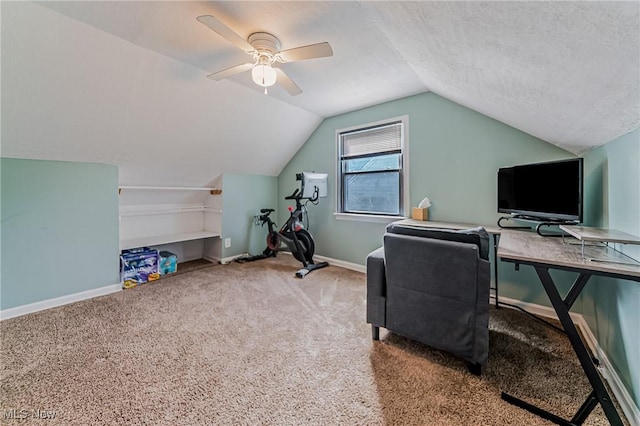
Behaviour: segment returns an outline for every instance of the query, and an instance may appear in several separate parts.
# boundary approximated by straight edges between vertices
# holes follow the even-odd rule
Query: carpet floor
[[[167,278],[132,289],[12,319],[1,321],[0,418],[1,424],[94,425],[546,425],[551,424],[500,399],[503,390],[570,419],[591,389],[565,336],[518,311],[504,308],[490,310],[490,361],[479,378],[467,372],[466,363],[450,355],[381,330],[381,341],[372,342],[370,326],[365,322],[365,275],[333,266],[311,273],[301,281],[292,275],[299,265],[288,255],[242,264],[218,265]],[[599,405],[584,424],[607,425]]]

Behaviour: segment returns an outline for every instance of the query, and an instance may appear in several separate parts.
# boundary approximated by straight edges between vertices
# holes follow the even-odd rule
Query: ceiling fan
[[[252,56],[253,61],[228,68],[209,75],[208,78],[218,81],[239,73],[251,70],[254,83],[265,88],[263,93],[267,94],[267,88],[278,82],[291,96],[301,95],[302,91],[277,64],[333,56],[332,47],[326,42],[284,50],[280,50],[281,45],[279,39],[270,33],[262,32],[253,33],[245,40],[215,17],[210,15],[197,16],[197,20],[248,54]]]

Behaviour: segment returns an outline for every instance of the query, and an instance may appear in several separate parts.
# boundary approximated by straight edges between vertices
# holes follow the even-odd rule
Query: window
[[[407,190],[405,179],[406,143],[404,136],[406,117],[379,123],[375,123],[353,129],[346,129],[337,131],[338,147],[338,204],[337,212],[355,215],[384,216],[403,216],[405,212],[405,194]]]

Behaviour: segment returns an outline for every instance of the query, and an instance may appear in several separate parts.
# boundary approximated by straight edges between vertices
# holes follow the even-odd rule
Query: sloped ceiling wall
[[[202,70],[135,45],[35,4],[2,2],[2,156],[7,157],[106,163],[120,165],[120,184],[190,186],[209,185],[222,173],[244,173],[276,176],[321,121],[319,116],[232,82],[214,84],[203,76]]]
[[[108,1],[2,2],[2,156],[89,161],[120,164],[122,184],[207,184],[222,172],[276,175],[324,118],[428,90],[579,155],[637,128],[640,123],[640,2],[591,2],[577,1],[495,2],[461,1],[379,2],[343,1],[230,1],[216,2]],[[244,53],[194,19],[200,14],[216,15],[244,38],[254,31],[271,31],[282,40],[284,49],[328,40],[333,47],[334,57],[281,65],[305,92],[293,98],[276,86],[265,97],[246,73],[218,83],[206,79],[206,74],[248,61]]]

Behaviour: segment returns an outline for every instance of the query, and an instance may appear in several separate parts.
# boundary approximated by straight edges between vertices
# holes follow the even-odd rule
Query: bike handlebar
[[[294,192],[289,196],[287,196],[286,195],[285,200],[287,200],[295,199],[302,198],[298,196],[299,191],[300,190],[296,188]]]
[[[319,192],[317,187],[315,187],[313,196],[311,197],[303,197],[302,194],[298,188],[296,188],[294,192],[289,196],[284,197],[285,200],[294,200],[298,201],[302,199],[307,199],[314,203],[318,200],[319,196],[318,197]]]

